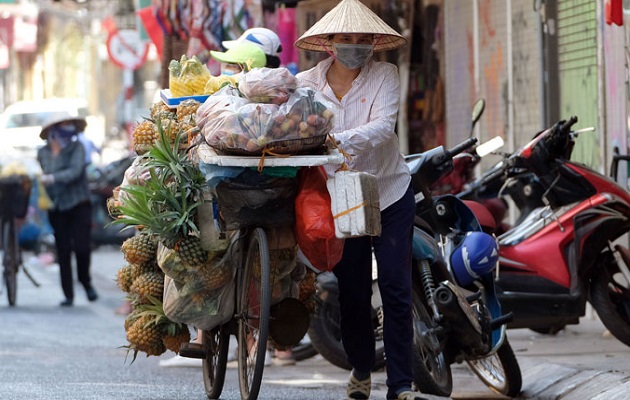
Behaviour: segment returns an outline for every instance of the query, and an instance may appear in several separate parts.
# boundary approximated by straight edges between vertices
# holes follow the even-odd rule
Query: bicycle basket
[[[297,181],[293,178],[268,178],[258,182],[246,182],[235,180],[221,182],[217,187],[217,196],[220,214],[224,221],[228,230],[234,230],[250,226],[258,226],[267,227],[293,224],[295,220],[294,204],[297,191]]]
[[[7,176],[0,177],[0,215],[4,218],[22,218],[26,216],[28,209],[30,195],[32,183],[28,176],[22,175],[9,175]]]

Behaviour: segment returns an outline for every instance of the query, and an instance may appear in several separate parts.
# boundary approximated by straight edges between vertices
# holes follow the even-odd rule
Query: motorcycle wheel
[[[503,343],[494,354],[490,356],[473,360],[467,360],[467,364],[479,379],[491,390],[499,394],[510,397],[515,397],[520,393],[522,385],[522,377],[520,367],[509,342],[506,337]]]
[[[601,269],[601,273],[594,274],[591,280],[590,291],[590,301],[605,327],[619,340],[630,347],[630,283],[624,277],[616,263],[608,263],[609,268]]]
[[[414,346],[413,359],[413,372],[414,376],[413,381],[418,390],[424,393],[447,397],[451,395],[453,385],[451,368],[437,334],[438,326],[433,320],[422,300],[423,295],[415,289],[413,295],[413,321],[414,335],[413,342]]]
[[[297,345],[292,347],[292,353],[293,357],[296,361],[300,361],[308,359],[313,357],[318,354],[317,350],[315,349],[310,340],[304,340],[307,338],[303,338]]]
[[[348,361],[341,339],[340,324],[340,312],[337,296],[326,296],[326,299],[319,304],[316,311],[313,316],[308,331],[308,335],[315,350],[322,355],[322,357],[332,364],[340,368],[350,371],[352,367]],[[377,333],[382,331],[379,326],[379,320],[375,310],[374,317],[376,344],[376,358],[374,371],[384,368],[386,363],[385,359],[383,337]]]

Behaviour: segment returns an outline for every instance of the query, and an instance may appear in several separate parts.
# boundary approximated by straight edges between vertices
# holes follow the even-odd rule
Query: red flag
[[[101,23],[102,28],[106,31],[108,36],[117,30],[116,24],[113,18],[112,17],[108,17],[104,19],[103,19]]]
[[[607,0],[605,4],[605,20],[608,25],[615,24],[619,26],[623,26],[623,7],[622,0]]]
[[[139,16],[146,31],[148,36],[154,44],[157,52],[160,59],[162,58],[163,40],[163,32],[161,27],[158,22],[151,6],[136,11],[137,15]]]

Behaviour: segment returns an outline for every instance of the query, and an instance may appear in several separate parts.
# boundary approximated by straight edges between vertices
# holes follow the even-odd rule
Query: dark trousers
[[[346,239],[342,259],[333,270],[338,280],[341,312],[341,329],[342,341],[350,363],[354,369],[363,372],[371,371],[375,362],[375,342],[371,317],[372,273],[372,246],[378,265],[378,282],[384,309],[384,344],[387,361],[387,384],[391,392],[410,385],[413,379],[412,364],[413,330],[412,325],[412,290],[411,281],[413,220],[415,209],[413,192],[410,187],[400,200],[381,212],[382,234],[378,237],[363,237]]]
[[[88,202],[84,202],[69,210],[65,211],[49,211],[49,220],[54,231],[57,258],[60,268],[61,285],[66,299],[73,300],[74,295],[73,286],[73,277],[71,257],[72,252],[74,252],[76,260],[78,279],[87,290],[91,285],[90,267],[91,249],[91,204]]]

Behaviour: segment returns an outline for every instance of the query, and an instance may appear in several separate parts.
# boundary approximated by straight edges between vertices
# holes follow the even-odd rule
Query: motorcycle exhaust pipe
[[[464,296],[460,294],[461,297],[446,285],[441,285],[434,291],[434,299],[439,312],[444,316],[443,320],[448,324],[448,328],[453,332],[452,338],[456,341],[461,349],[468,354],[482,354],[488,350],[488,346],[485,339],[486,335],[482,332],[482,328],[476,318],[475,312],[466,301]],[[462,309],[463,306],[466,310]]]

